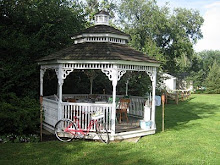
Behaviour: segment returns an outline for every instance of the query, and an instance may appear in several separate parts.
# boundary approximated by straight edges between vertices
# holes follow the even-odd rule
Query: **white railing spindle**
[[[109,132],[110,130],[110,124],[109,115],[111,115],[112,105],[113,104],[106,104],[88,103],[72,103],[64,102],[62,103],[63,111],[63,117],[73,120],[73,116],[75,116],[79,119],[79,123],[81,127],[83,130],[87,130],[89,125],[89,123],[91,120],[91,113],[93,113],[101,109],[104,113],[105,114],[104,119],[105,123],[106,122]],[[95,131],[94,125],[91,129],[91,131]],[[68,107],[72,107],[69,109],[68,109]],[[67,111],[66,111],[67,109],[69,110]]]

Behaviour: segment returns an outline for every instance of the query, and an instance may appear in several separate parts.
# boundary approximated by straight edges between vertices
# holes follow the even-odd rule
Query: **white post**
[[[128,96],[128,88],[129,80],[127,80],[126,83],[126,96]]]
[[[112,116],[111,118],[112,122],[112,126],[111,130],[112,130],[111,134],[114,135],[115,133],[115,127],[116,111],[116,89],[118,78],[118,72],[117,67],[118,66],[114,65],[112,71],[112,84],[113,88],[112,97],[113,98],[112,101],[113,99],[112,106]]]
[[[155,104],[155,96],[156,92],[155,94],[156,84],[156,67],[152,74],[152,110],[151,119],[153,123],[152,128],[155,129],[156,129],[155,116],[155,107],[156,109]]]
[[[63,79],[63,74],[62,65],[59,65],[58,74],[57,73],[58,81],[58,89],[59,93],[58,91],[59,96],[57,97],[59,97],[58,108],[58,119],[59,121],[62,117],[62,88],[64,80]]]
[[[57,91],[57,95],[59,98],[59,82],[58,80]]]
[[[44,72],[46,72],[42,69],[40,69],[40,96],[43,96],[43,82]]]
[[[151,107],[149,105],[145,105],[144,108],[144,120],[145,122],[150,121],[151,116],[150,115],[150,111]]]
[[[112,120],[111,129],[111,135],[114,135],[115,133],[115,127],[116,111],[116,89],[117,83],[120,79],[126,72],[126,70],[119,70],[117,66],[118,65],[113,65],[113,68],[111,69],[102,69],[102,72],[106,74],[107,77],[108,75],[109,80],[112,81],[113,90],[112,95],[112,101],[113,99],[112,106],[112,111],[111,122]]]
[[[42,142],[42,136],[43,122],[43,116],[42,118],[43,110],[43,80],[44,74],[46,70],[47,69],[42,69],[42,68],[41,66],[40,73],[40,139]]]
[[[94,93],[93,92],[93,77],[90,77],[90,94]]]

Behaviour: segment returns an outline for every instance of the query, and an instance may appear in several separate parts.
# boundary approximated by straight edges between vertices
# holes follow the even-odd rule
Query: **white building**
[[[164,88],[168,91],[169,91],[172,90],[170,91],[176,90],[176,82],[177,78],[169,74],[165,73],[163,73],[161,77],[162,77],[163,87]]]

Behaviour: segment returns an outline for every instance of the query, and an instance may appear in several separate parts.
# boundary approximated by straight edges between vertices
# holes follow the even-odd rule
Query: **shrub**
[[[35,134],[25,135],[19,135],[10,134],[6,135],[0,136],[0,143],[19,143],[34,142],[39,142],[40,140],[39,136]]]
[[[38,129],[39,125],[39,106],[38,102],[34,99],[28,98],[30,97],[19,98],[13,93],[9,93],[9,94],[2,96],[0,102],[0,134],[9,134],[11,133],[19,135],[24,134],[28,134],[33,133]]]
[[[219,65],[215,60],[213,64],[210,68],[210,71],[205,81],[205,84],[207,88],[206,92],[208,93],[219,94],[220,92],[220,67]]]

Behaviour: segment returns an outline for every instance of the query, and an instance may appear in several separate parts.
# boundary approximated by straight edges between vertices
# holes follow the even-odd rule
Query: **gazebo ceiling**
[[[150,63],[159,64],[159,62],[153,58],[150,57],[146,55],[141,52],[137,51],[125,44],[120,44],[105,42],[85,42],[83,43],[75,44],[62,50],[40,59],[39,62],[45,62],[63,60],[68,60],[72,61],[79,60],[92,61],[90,60],[107,61],[111,61],[118,60],[134,62],[143,62]]]

